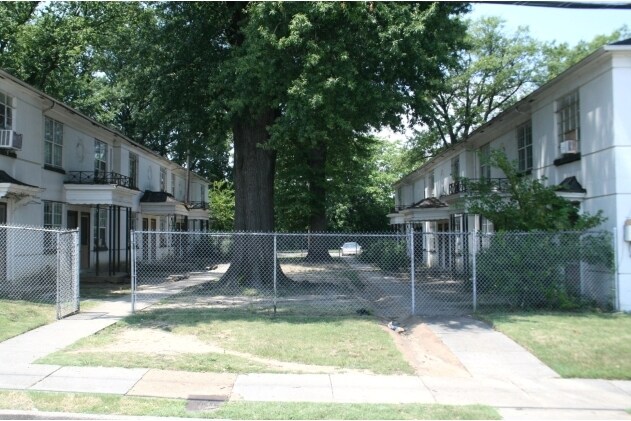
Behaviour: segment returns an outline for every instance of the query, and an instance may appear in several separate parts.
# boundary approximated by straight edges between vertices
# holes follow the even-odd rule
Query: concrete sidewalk
[[[391,376],[360,374],[258,374],[192,373],[141,368],[67,367],[34,364],[35,360],[56,351],[113,323],[129,313],[131,304],[119,301],[106,303],[91,310],[34,330],[0,344],[0,388],[5,389],[98,393],[138,396],[168,397],[202,401],[225,401],[229,400],[299,402],[366,403],[403,403],[482,404],[498,408],[503,416],[512,419],[631,419],[623,410],[631,408],[631,381],[563,379],[516,343],[483,323],[467,317],[427,320],[427,324],[460,360],[470,375],[457,377]]]

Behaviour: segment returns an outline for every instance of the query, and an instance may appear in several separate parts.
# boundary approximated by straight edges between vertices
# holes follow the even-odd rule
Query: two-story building
[[[412,226],[425,232],[464,232],[475,231],[488,232],[493,230],[492,224],[477,215],[466,214],[461,198],[466,192],[466,185],[461,179],[485,179],[500,191],[506,186],[502,172],[489,166],[484,158],[494,149],[503,149],[509,159],[516,161],[521,172],[536,178],[545,178],[547,185],[561,186],[559,193],[578,205],[582,211],[594,214],[601,210],[607,219],[600,228],[616,232],[618,305],[621,310],[631,311],[631,38],[602,47],[473,132],[469,137],[443,151],[395,184],[395,211],[388,215],[392,225]],[[432,256],[428,256],[429,264],[440,264],[431,260]],[[434,259],[439,259],[440,253],[434,253]]]
[[[131,229],[158,231],[203,231],[209,229],[208,181],[196,174],[73,109],[5,72],[0,71],[0,224],[39,226],[57,228],[78,228],[80,232],[81,271],[112,275],[129,271],[131,246],[129,233]],[[155,258],[169,253],[172,246],[167,240],[138,245]],[[7,244],[2,252],[7,253],[10,261],[11,248]]]

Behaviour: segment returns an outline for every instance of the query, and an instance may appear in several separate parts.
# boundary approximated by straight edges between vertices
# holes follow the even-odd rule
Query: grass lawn
[[[496,329],[504,333],[529,350],[563,377],[570,378],[591,378],[631,380],[631,314],[568,313],[536,313],[502,314],[480,314],[480,318],[493,324]]]
[[[264,314],[236,310],[200,308],[196,309],[159,308],[137,313],[112,326],[61,351],[41,359],[40,363],[67,365],[138,367],[200,371],[231,372],[239,373],[272,371],[293,372],[292,368],[267,367],[261,359],[300,364],[367,370],[378,374],[413,374],[413,370],[397,349],[389,334],[380,327],[374,318],[357,316],[341,317],[306,317],[278,315],[274,317]],[[150,349],[144,349],[137,352],[107,352],[103,348],[116,342],[118,338],[147,334],[153,331],[160,333],[175,341],[193,337],[203,345],[207,344],[219,348],[215,351],[197,353],[152,353]]]
[[[494,408],[478,405],[462,406],[407,404],[396,405],[374,404],[340,404],[294,403],[232,402],[228,402],[214,410],[201,412],[191,412],[186,410],[186,401],[178,399],[147,398],[111,395],[22,391],[0,391],[0,409],[35,410],[50,412],[68,412],[115,415],[183,417],[256,420],[261,419],[295,419],[299,420],[316,419],[339,419],[344,420],[367,419],[444,419],[449,420],[472,419],[502,419]]]
[[[54,304],[33,303],[33,302],[18,300],[8,300],[0,299],[0,342],[35,328],[52,322],[56,320],[56,309]]]

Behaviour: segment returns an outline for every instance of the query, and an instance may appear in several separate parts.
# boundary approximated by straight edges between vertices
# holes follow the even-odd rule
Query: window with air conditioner
[[[564,155],[569,154],[579,154],[580,130],[580,108],[578,91],[574,91],[557,101],[557,120],[558,134],[559,152]]]
[[[14,132],[13,127],[14,110],[13,107],[13,98],[10,96],[0,92],[0,149],[9,149],[20,150],[22,147],[22,135]]]

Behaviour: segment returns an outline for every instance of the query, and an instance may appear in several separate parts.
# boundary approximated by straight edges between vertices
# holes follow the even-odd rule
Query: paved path
[[[392,376],[360,374],[249,374],[193,373],[140,368],[68,367],[34,364],[37,359],[58,350],[115,322],[130,312],[129,302],[109,302],[91,310],[31,331],[0,343],[0,388],[5,389],[100,393],[140,396],[169,397],[203,401],[245,400],[252,401],[289,401],[355,403],[406,403],[483,404],[496,407],[506,419],[631,419],[623,410],[631,408],[631,381],[563,379],[516,343],[482,323],[467,317],[428,319],[427,324],[462,362],[469,375],[456,377]],[[11,414],[18,416],[17,412],[0,412],[0,419]],[[141,308],[149,303],[137,303]]]

